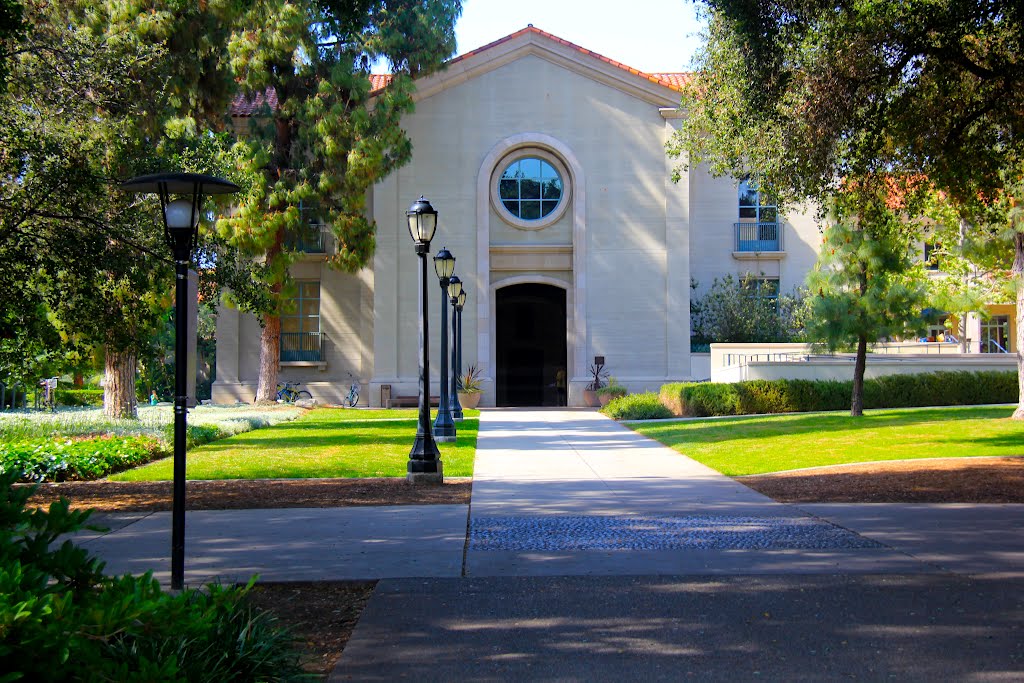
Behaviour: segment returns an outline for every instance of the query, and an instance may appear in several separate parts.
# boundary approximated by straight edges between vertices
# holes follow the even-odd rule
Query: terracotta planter
[[[583,394],[583,400],[585,405],[589,407],[599,407],[600,403],[596,391],[587,389],[584,389]]]
[[[461,392],[457,392],[459,403],[463,409],[476,409],[481,399],[482,392],[465,393],[460,391]]]
[[[598,402],[599,400],[600,407],[605,407],[615,396],[612,394],[597,394]]]

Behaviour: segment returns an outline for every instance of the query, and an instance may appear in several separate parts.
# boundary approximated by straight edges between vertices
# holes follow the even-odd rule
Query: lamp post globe
[[[449,337],[447,316],[448,306],[447,290],[453,274],[456,259],[446,247],[440,250],[434,257],[434,268],[439,281],[442,292],[441,297],[441,323],[440,384],[438,412],[434,424],[434,437],[437,442],[454,442],[456,438],[456,429],[451,410],[449,364]]]
[[[197,242],[198,226],[204,195],[235,193],[240,189],[237,185],[218,177],[191,173],[160,173],[131,178],[118,186],[123,191],[159,195],[165,232],[165,238],[173,253],[175,265],[175,374],[171,570],[171,588],[181,590],[184,585],[186,444],[188,399],[187,394],[187,354],[186,337],[188,333],[187,317],[188,273]],[[178,195],[178,199],[170,200],[171,195]]]
[[[407,480],[411,483],[441,483],[443,479],[443,468],[439,452],[432,433],[429,412],[429,350],[428,291],[426,257],[437,225],[437,212],[422,195],[406,212],[409,231],[417,254],[419,295],[418,300],[419,328],[419,373],[418,420],[417,431],[407,465]]]
[[[457,308],[458,298],[462,291],[463,286],[460,278],[456,275],[451,275],[447,289],[451,311],[450,350],[450,358],[451,364],[449,394],[450,410],[453,421],[460,421],[464,419],[463,410],[458,397],[458,389],[457,380],[460,370],[457,354]]]

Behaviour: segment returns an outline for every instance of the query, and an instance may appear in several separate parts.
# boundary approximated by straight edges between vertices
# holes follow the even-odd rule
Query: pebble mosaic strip
[[[878,543],[826,522],[805,518],[768,518],[711,516],[659,517],[548,516],[544,517],[483,517],[471,519],[470,550],[483,551],[654,550],[709,549],[829,549],[882,547]]]

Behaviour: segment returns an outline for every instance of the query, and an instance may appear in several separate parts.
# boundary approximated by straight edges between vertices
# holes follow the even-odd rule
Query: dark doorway
[[[554,286],[539,284],[520,284],[497,289],[496,296],[496,401],[498,406],[566,406],[567,367],[566,324],[566,290]]]

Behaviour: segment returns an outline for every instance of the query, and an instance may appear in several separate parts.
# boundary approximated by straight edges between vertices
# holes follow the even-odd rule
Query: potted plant
[[[628,394],[628,390],[624,386],[620,385],[614,377],[610,377],[609,384],[598,389],[596,393],[601,407],[606,406],[612,399],[624,396]]]
[[[598,407],[600,404],[597,395],[597,391],[606,385],[604,381],[609,375],[605,368],[604,364],[591,364],[588,368],[591,380],[586,386],[583,393],[584,403],[590,407]]]
[[[457,392],[459,403],[463,409],[474,409],[478,406],[482,393],[482,384],[480,378],[481,372],[476,365],[470,365],[466,370],[457,377]]]

